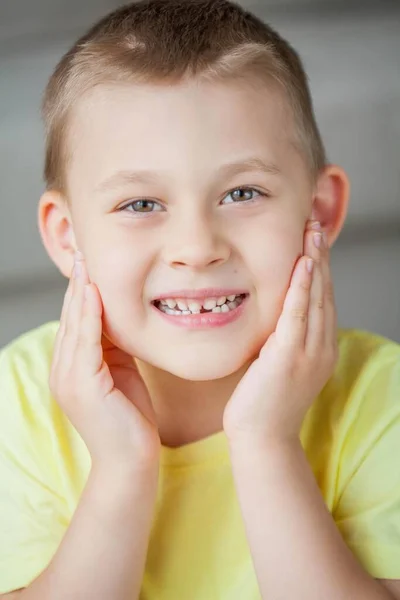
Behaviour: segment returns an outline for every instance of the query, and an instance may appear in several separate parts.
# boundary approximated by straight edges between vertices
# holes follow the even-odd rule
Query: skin
[[[356,589],[356,596],[378,599],[399,597],[399,582],[382,580],[378,588],[349,553],[323,503],[297,438],[304,414],[334,369],[336,358],[336,314],[329,265],[329,251],[340,232],[347,212],[349,185],[345,172],[336,165],[326,166],[312,184],[306,164],[291,142],[291,118],[277,92],[224,85],[187,84],[169,88],[133,87],[98,89],[77,106],[71,139],[74,143],[68,174],[68,198],[55,191],[44,193],[39,204],[39,227],[48,253],[63,274],[69,277],[76,248],[84,254],[80,285],[93,282],[86,308],[86,336],[80,351],[86,347],[87,360],[79,361],[76,353],[68,353],[81,365],[96,364],[88,355],[90,343],[100,344],[101,328],[111,350],[115,345],[123,358],[134,357],[143,379],[140,412],[145,406],[148,419],[140,431],[158,432],[162,444],[176,446],[202,438],[224,428],[230,441],[233,470],[249,541],[262,590],[282,592],[292,585],[296,594],[306,568],[291,574],[291,582],[279,578],[279,555],[265,558],[265,537],[282,539],[290,516],[309,510],[310,529],[295,535],[289,528],[286,546],[317,531],[325,534],[308,545],[304,563],[315,565],[316,576],[325,571],[319,566],[326,560],[342,595]],[[149,299],[169,288],[220,286],[243,286],[251,293],[247,309],[241,320],[222,329],[190,331],[169,326],[150,309]],[[158,170],[163,174],[157,184],[133,184],[101,194],[95,189],[116,170],[132,167]],[[279,176],[255,171],[217,180],[215,171],[221,163],[256,155],[278,166]],[[116,210],[142,196],[157,201],[158,211],[144,216]],[[255,203],[225,204],[221,203],[238,186],[257,187]],[[316,249],[309,219],[317,220],[325,234],[325,245]],[[117,383],[112,394],[119,396],[115,406],[103,404],[102,411],[120,409],[124,403]],[[305,271],[303,253],[315,259],[312,276]],[[266,478],[269,466],[272,475],[282,473],[279,489],[275,478],[270,487]],[[104,450],[101,434],[91,441],[101,454]],[[76,411],[87,410],[88,401],[70,407]],[[304,505],[282,506],[282,497]],[[68,339],[61,330],[60,345]],[[301,583],[303,592],[308,592],[306,582]],[[276,487],[276,498],[269,492]]]
[[[74,146],[68,170],[68,196],[55,191],[44,192],[39,204],[39,227],[46,250],[63,275],[70,276],[74,252],[78,247],[84,255],[90,280],[96,284],[103,301],[103,332],[117,347],[134,357],[151,396],[162,443],[172,447],[200,439],[222,429],[223,410],[237,385],[277,324],[296,262],[304,251],[304,233],[309,218],[319,220],[331,246],[338,237],[346,216],[350,186],[345,172],[337,165],[328,165],[313,184],[305,161],[293,144],[293,123],[280,94],[272,89],[257,89],[236,84],[187,82],[172,87],[148,86],[101,87],[81,100],[75,108],[69,143]],[[224,328],[190,331],[167,324],[152,311],[150,299],[171,288],[197,288],[212,286],[242,286],[251,294],[244,317]],[[255,155],[279,167],[279,175],[254,171],[217,179],[219,165]],[[158,183],[131,183],[106,191],[97,191],[98,185],[117,171],[143,168],[160,172]],[[136,205],[120,212],[116,209],[143,197],[156,202],[146,212]],[[229,194],[239,186],[256,187],[255,191]]]

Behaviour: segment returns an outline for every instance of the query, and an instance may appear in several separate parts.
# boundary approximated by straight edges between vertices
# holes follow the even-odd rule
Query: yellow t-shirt
[[[327,506],[348,545],[371,576],[378,578],[400,578],[400,344],[362,330],[340,329],[338,333],[340,356],[335,372],[308,412],[303,424],[301,441]],[[88,476],[91,462],[86,446],[50,394],[48,384],[53,345],[59,322],[50,322],[15,339],[0,353],[0,594],[26,586],[44,570],[54,554],[68,526]],[[226,438],[222,431],[204,439],[176,448],[162,447],[158,494],[140,600],[174,600],[181,598],[196,600],[261,600],[234,486]]]

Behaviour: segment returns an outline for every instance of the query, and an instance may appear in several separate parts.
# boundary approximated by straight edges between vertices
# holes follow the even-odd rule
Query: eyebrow
[[[99,192],[110,191],[123,185],[137,183],[153,184],[159,182],[164,175],[151,170],[139,170],[135,171],[127,170],[121,170],[116,172],[106,179],[101,182],[95,187],[94,191]],[[251,157],[246,159],[233,162],[222,165],[217,171],[217,177],[231,177],[237,174],[252,171],[260,171],[269,174],[276,175],[280,175],[281,171],[275,164],[266,162],[258,157]]]

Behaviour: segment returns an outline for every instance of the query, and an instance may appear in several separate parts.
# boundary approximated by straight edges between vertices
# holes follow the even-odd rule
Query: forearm
[[[388,591],[365,572],[344,542],[324,502],[301,445],[298,441],[288,444],[266,444],[256,448],[250,444],[230,447],[233,473],[248,540],[261,592],[263,598],[295,598],[299,600],[346,600],[350,598],[362,598],[366,600],[392,600]]]
[[[157,489],[158,465],[146,471],[135,472],[92,470],[70,525],[53,559],[48,567],[21,595],[21,600],[86,600],[91,597],[100,600],[131,600],[138,598],[143,575]]]

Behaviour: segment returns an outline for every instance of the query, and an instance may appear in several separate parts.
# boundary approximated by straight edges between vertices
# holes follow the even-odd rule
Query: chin
[[[227,354],[222,358],[221,354],[215,356],[211,353],[188,352],[183,356],[155,357],[154,355],[148,362],[157,368],[161,369],[179,378],[190,381],[210,381],[225,378],[236,372],[244,366],[248,360],[243,354],[235,356]]]

